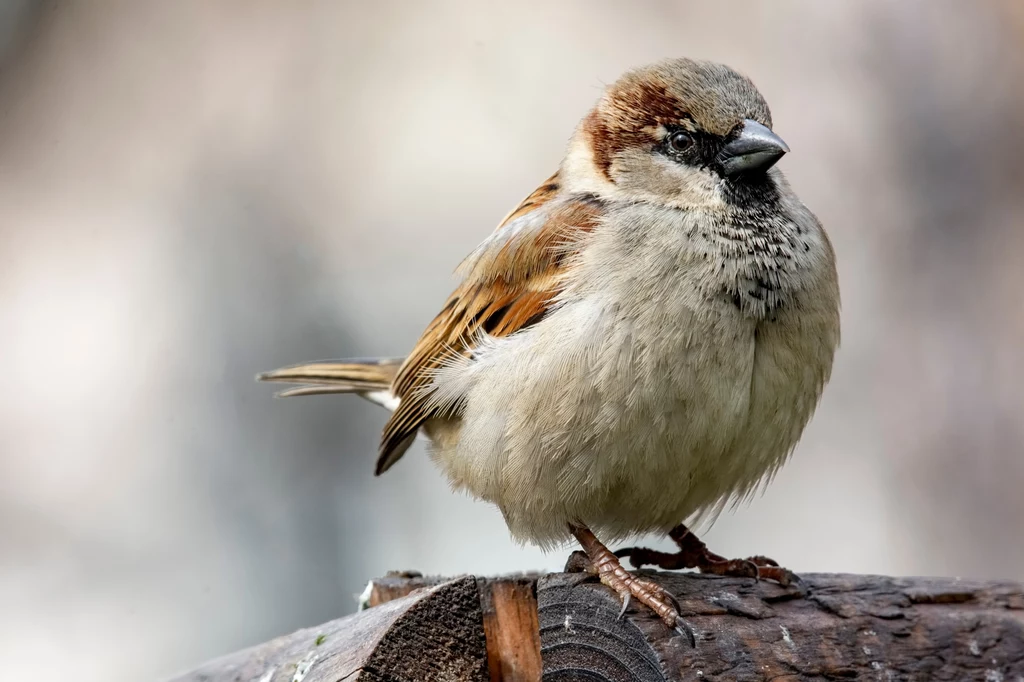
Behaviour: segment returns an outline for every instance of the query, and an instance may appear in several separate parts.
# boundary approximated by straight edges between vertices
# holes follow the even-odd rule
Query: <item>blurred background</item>
[[[720,554],[769,554],[797,571],[848,571],[1024,579],[1024,293],[1024,5],[1013,0],[966,3],[929,0],[731,2],[358,2],[229,0],[67,2],[0,0],[0,360],[6,377],[0,399],[0,660],[9,677],[38,680],[157,680],[218,655],[351,612],[366,581],[393,568],[445,574],[560,568],[566,555],[516,546],[495,509],[451,492],[419,446],[380,480],[371,476],[377,439],[386,414],[345,396],[273,401],[273,387],[253,383],[256,372],[309,359],[406,353],[454,284],[448,273],[508,210],[554,170],[575,123],[622,70],[670,55],[723,60],[751,76],[768,97],[778,130],[794,150],[780,165],[833,236],[842,279],[844,338],[831,385],[793,459],[762,498],[720,518],[704,537]]]

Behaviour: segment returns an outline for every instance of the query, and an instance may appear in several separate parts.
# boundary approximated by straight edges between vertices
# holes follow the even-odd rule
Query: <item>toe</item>
[[[754,563],[760,567],[777,567],[780,565],[776,561],[768,557],[761,555],[756,555],[748,558],[748,560]]]
[[[640,568],[645,565],[653,563],[650,556],[651,550],[639,547],[628,547],[617,550],[614,554],[618,558],[628,558],[630,565],[634,568]]]
[[[792,584],[800,582],[799,577],[787,569],[776,566],[762,566],[759,570],[762,578],[772,580],[784,586],[788,586]]]

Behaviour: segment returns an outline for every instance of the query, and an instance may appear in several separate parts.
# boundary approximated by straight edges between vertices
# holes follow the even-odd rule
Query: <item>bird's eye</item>
[[[687,150],[693,143],[692,137],[684,131],[679,130],[672,133],[668,136],[667,140],[669,148],[676,152],[681,152]]]

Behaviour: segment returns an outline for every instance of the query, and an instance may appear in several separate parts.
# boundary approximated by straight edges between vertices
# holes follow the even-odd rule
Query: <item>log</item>
[[[695,574],[641,571],[677,597],[684,617],[695,632],[696,647],[667,627],[642,605],[632,604],[620,620],[618,597],[586,572],[447,580],[410,574],[390,575],[370,583],[368,610],[219,660],[179,679],[314,682],[321,680],[488,680],[492,682],[621,682],[733,680],[819,681],[832,680],[977,680],[987,682],[1024,682],[1024,585],[1012,582],[805,573],[799,586]],[[320,657],[305,665],[316,648],[313,633],[329,633]]]
[[[774,583],[696,574],[640,571],[675,595],[698,640],[695,648],[641,605],[631,605],[620,621],[618,597],[586,573],[561,573],[537,578],[536,587],[542,677],[495,677],[492,670],[491,682],[520,682],[584,680],[594,682],[654,682],[688,680],[784,681],[823,680],[978,680],[986,682],[1024,682],[1024,586],[1018,583],[969,581],[949,578],[900,578],[838,574],[804,574],[800,585],[785,588]],[[372,603],[382,603],[409,590],[435,583],[437,578],[390,578],[379,581]],[[504,639],[523,641],[531,633],[505,634]],[[491,592],[504,579],[481,581]],[[503,656],[503,652],[489,652],[491,658]],[[488,636],[488,649],[495,645]]]
[[[541,679],[540,632],[536,591],[540,574],[533,573],[492,578],[476,578],[481,601],[482,629],[485,635],[490,682],[535,682]],[[378,606],[411,593],[444,582],[443,578],[425,578],[417,574],[413,575],[394,573],[372,582],[368,606]]]
[[[646,609],[630,609],[622,620],[616,620],[619,603],[611,592],[582,575],[560,574],[541,579],[538,589],[544,680],[658,681],[669,680],[974,680],[1018,682],[1024,675],[1024,592],[1019,584],[970,582],[951,579],[903,579],[875,576],[808,574],[800,588],[784,588],[772,583],[688,574],[658,574],[650,576],[679,599],[683,616],[696,633],[696,648],[668,629]]]
[[[176,679],[181,682],[389,682],[405,681],[485,682],[489,679],[479,591],[474,577],[435,582],[431,586],[406,593],[378,607],[291,634],[211,662]]]

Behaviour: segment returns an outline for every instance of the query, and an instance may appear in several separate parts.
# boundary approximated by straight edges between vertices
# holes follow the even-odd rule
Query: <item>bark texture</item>
[[[621,619],[619,598],[586,572],[446,580],[399,573],[372,582],[367,611],[290,635],[211,663],[178,679],[192,681],[316,682],[341,680],[543,682],[565,681],[610,682],[813,680],[977,680],[985,682],[1024,682],[1024,587],[1020,583],[834,574],[805,574],[800,585],[785,588],[770,582],[682,573],[642,572],[678,597],[683,616],[696,633],[696,648],[640,605],[631,605]]]

